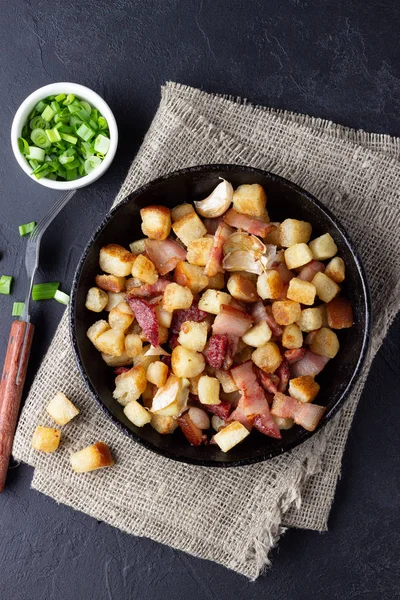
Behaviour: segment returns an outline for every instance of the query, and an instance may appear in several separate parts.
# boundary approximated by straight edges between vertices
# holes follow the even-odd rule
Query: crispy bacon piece
[[[301,268],[299,272],[297,277],[302,280],[306,281],[311,282],[314,277],[316,273],[325,271],[325,265],[319,261],[313,260]]]
[[[235,337],[239,338],[243,336],[246,331],[250,328],[253,322],[253,318],[249,314],[242,310],[232,307],[233,306],[223,304],[219,313],[216,317],[212,326],[213,334],[218,335],[228,334],[231,337],[235,338]]]
[[[271,330],[273,336],[276,337],[280,337],[283,333],[283,328],[279,325],[276,322],[273,316],[272,312],[272,308],[271,306],[267,306],[265,307],[266,311],[266,319],[265,319]]]
[[[203,440],[203,434],[201,429],[195,425],[186,412],[177,419],[180,428],[187,439],[192,446],[198,446],[202,444]]]
[[[260,369],[259,370],[259,375],[261,384],[265,391],[271,394],[274,394],[278,392],[278,387],[280,383],[280,378],[275,374],[268,374]]]
[[[209,313],[203,311],[198,308],[198,303],[194,301],[193,302],[189,309],[181,309],[175,310],[173,316],[170,329],[170,333],[179,334],[182,324],[186,321],[190,321],[201,322],[209,317]]]
[[[231,414],[229,418],[228,417],[228,422],[238,421],[250,431],[252,428],[252,424],[248,419],[242,407],[238,406]]]
[[[161,362],[162,362],[168,366],[168,368],[171,368],[171,356],[169,356],[165,355],[161,357]]]
[[[214,236],[213,244],[206,264],[204,270],[204,274],[208,277],[212,277],[223,271],[222,263],[224,258],[223,247],[234,230],[225,223],[221,222],[218,227]]]
[[[204,217],[203,222],[207,230],[208,234],[215,235],[216,231],[217,231],[218,227],[223,220],[223,216],[219,216],[221,217],[211,218],[205,218]]]
[[[203,353],[206,360],[209,365],[214,368],[220,369],[224,366],[224,362],[228,354],[229,348],[229,338],[227,334],[221,335],[212,335],[209,340],[207,344]]]
[[[134,298],[128,296],[127,301],[134,313],[137,321],[150,343],[154,346],[159,346],[159,326],[157,317],[154,306],[147,301],[142,299]]]
[[[274,397],[271,413],[277,417],[294,419],[295,423],[303,427],[309,431],[314,431],[327,408],[321,406],[309,403],[303,403],[294,398],[278,393]]]
[[[114,369],[114,371],[115,375],[119,375],[130,370],[132,368],[130,367],[118,367]]]
[[[306,348],[302,347],[302,348],[293,349],[289,349],[284,352],[284,355],[286,359],[289,364],[293,364],[301,360],[304,356],[306,352]]]
[[[265,307],[262,301],[258,301],[251,305],[250,309],[250,313],[254,320],[254,323],[257,324],[261,322],[267,321],[268,315]]]
[[[300,376],[307,375],[314,377],[320,373],[328,362],[329,358],[322,356],[316,354],[309,350],[306,350],[304,357],[300,360],[290,366],[291,377],[295,378]]]
[[[279,377],[280,381],[278,387],[278,391],[281,392],[285,392],[287,388],[290,377],[290,373],[288,361],[284,358],[279,366],[276,371],[276,375]]]
[[[231,369],[232,376],[243,395],[239,402],[238,408],[242,408],[247,419],[257,427],[257,423],[261,432],[269,436],[277,439],[281,439],[281,435],[279,430],[270,413],[269,406],[263,390],[259,384],[253,369],[253,364],[251,360]],[[254,420],[259,417],[256,424]]]
[[[175,241],[168,238],[164,240],[158,240],[146,239],[145,243],[146,253],[150,260],[152,261],[160,275],[164,275],[173,270],[180,261],[184,261],[186,259],[187,251]]]
[[[228,418],[232,409],[232,404],[227,401],[221,401],[220,404],[214,405],[201,405],[201,407],[205,409],[212,414],[217,416],[223,420],[226,421]]]
[[[224,217],[224,221],[229,225],[236,228],[261,237],[265,237],[274,230],[276,229],[276,225],[262,221],[260,219],[239,213],[233,209],[227,211]]]
[[[146,284],[139,286],[141,287],[132,288],[127,295],[127,299],[129,303],[129,298],[148,298],[158,294],[164,292],[165,288],[170,282],[167,278],[159,278],[154,284]]]
[[[171,334],[168,341],[169,345],[172,351],[176,346],[180,345],[179,344],[178,340],[179,334]]]

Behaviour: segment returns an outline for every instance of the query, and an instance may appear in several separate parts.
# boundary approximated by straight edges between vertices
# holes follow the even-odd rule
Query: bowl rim
[[[282,455],[292,450],[310,438],[323,428],[335,415],[343,405],[354,387],[364,365],[369,352],[371,338],[372,318],[372,306],[370,290],[364,267],[358,254],[346,230],[330,210],[324,204],[303,188],[291,181],[272,172],[249,166],[242,165],[213,163],[182,168],[161,176],[146,183],[133,191],[114,207],[110,211],[91,236],[86,245],[76,269],[72,285],[69,307],[69,332],[76,363],[79,371],[91,395],[104,413],[120,431],[147,449],[167,458],[188,464],[205,467],[227,468],[251,465],[260,462]],[[253,457],[223,462],[218,462],[206,459],[181,457],[174,453],[163,449],[144,439],[126,427],[102,402],[100,398],[86,373],[79,351],[76,330],[76,298],[78,285],[84,263],[93,244],[103,229],[114,217],[120,208],[133,201],[135,197],[145,192],[153,186],[169,179],[183,175],[202,172],[209,173],[222,170],[236,172],[240,171],[257,174],[274,180],[305,196],[313,203],[317,205],[340,233],[351,252],[361,279],[365,309],[365,316],[366,324],[363,336],[361,350],[354,370],[345,389],[334,406],[326,412],[315,430],[311,432],[303,430],[298,437],[284,448],[277,448]]]
[[[11,144],[14,155],[18,163],[24,172],[35,182],[45,187],[62,191],[82,188],[92,183],[105,173],[110,166],[115,156],[118,144],[118,129],[114,115],[111,109],[104,99],[95,91],[81,84],[70,82],[55,82],[38,88],[23,100],[16,112],[13,119],[11,129]],[[98,109],[108,122],[110,134],[110,148],[101,164],[89,174],[72,181],[55,181],[47,178],[37,179],[32,175],[32,169],[27,161],[18,149],[18,138],[21,136],[22,128],[28,116],[37,102],[48,96],[65,92],[73,93],[91,104]]]

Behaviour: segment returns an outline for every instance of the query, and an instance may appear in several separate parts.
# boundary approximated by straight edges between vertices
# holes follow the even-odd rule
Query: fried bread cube
[[[336,283],[340,283],[344,281],[345,277],[345,264],[342,258],[338,257],[333,257],[326,267],[325,274]]]
[[[131,273],[133,277],[135,277],[147,284],[153,284],[157,281],[158,277],[158,273],[155,266],[152,261],[145,256],[141,254],[136,257],[136,258],[133,264]]]
[[[272,269],[266,271],[258,276],[257,285],[257,291],[260,297],[264,299],[279,299],[282,295],[284,290],[284,286],[279,274],[276,270]]]
[[[172,228],[177,237],[181,240],[186,247],[194,240],[206,236],[207,230],[205,226],[201,220],[195,212],[190,212],[192,213],[187,214],[173,224]]]
[[[291,300],[285,300],[281,301],[277,301],[273,302],[272,307],[272,313],[275,320],[277,324],[282,325],[289,325],[299,320],[301,316],[301,308],[299,303]]]
[[[107,292],[113,292],[117,293],[125,291],[126,287],[126,281],[125,277],[118,277],[114,275],[106,274],[97,275],[95,279],[96,285],[99,288]]]
[[[314,260],[322,261],[331,258],[336,254],[338,249],[332,237],[329,233],[327,233],[309,242],[309,247],[312,253]]]
[[[282,335],[282,347],[290,349],[297,349],[302,347],[303,343],[303,337],[302,332],[300,328],[297,323],[293,323],[285,326]]]
[[[256,349],[252,354],[252,360],[259,368],[268,373],[274,373],[280,365],[282,361],[282,357],[278,346],[273,342],[269,342],[266,344]]]
[[[102,312],[106,308],[108,301],[108,294],[104,291],[96,287],[93,287],[88,290],[85,305],[87,309],[97,313]]]
[[[130,275],[135,258],[134,255],[119,244],[110,244],[101,248],[99,260],[100,268],[107,273],[120,277],[124,277]]]
[[[317,308],[308,308],[302,310],[300,318],[297,323],[301,331],[308,332],[316,330],[322,328],[322,322],[321,311]]]
[[[177,346],[172,350],[171,363],[172,371],[177,377],[184,378],[191,378],[195,377],[203,372],[205,367],[205,361],[204,357],[201,353],[185,348],[182,346]]]
[[[103,442],[96,442],[96,443],[75,453],[70,456],[70,461],[72,470],[78,473],[90,472],[102,468],[111,466],[114,464],[114,460],[111,454],[110,448]]]
[[[317,296],[324,302],[329,303],[340,291],[340,287],[324,273],[319,272],[313,277],[312,283],[315,287]]]
[[[125,415],[132,423],[138,427],[142,427],[147,424],[151,421],[152,417],[151,413],[145,408],[136,400],[132,400],[124,407],[123,411]]]
[[[286,248],[296,244],[303,243],[307,244],[310,238],[312,230],[312,227],[310,223],[304,221],[293,219],[286,219],[280,224],[279,233],[279,245]]]
[[[207,342],[208,324],[205,322],[186,321],[182,324],[178,338],[178,342],[184,347],[199,352],[203,351]]]
[[[188,244],[187,261],[194,265],[201,266],[205,266],[209,257],[213,243],[213,236],[209,237],[202,237],[198,239],[195,239]]]
[[[154,205],[145,207],[140,210],[140,214],[142,219],[142,231],[148,238],[158,240],[164,240],[169,236],[171,229],[171,211],[165,206]]]
[[[49,403],[46,408],[47,413],[52,417],[57,424],[62,426],[66,424],[76,416],[79,414],[79,410],[63,392],[57,392],[56,394]]]
[[[287,293],[287,298],[294,301],[307,305],[312,305],[315,300],[316,290],[315,286],[311,283],[307,281],[302,280],[296,277],[295,277],[289,281],[289,287]]]
[[[258,217],[263,215],[266,209],[267,197],[265,192],[262,186],[258,184],[244,184],[239,186],[234,192],[233,197],[233,208],[239,213]]]
[[[291,397],[295,398],[301,402],[304,403],[312,402],[316,397],[320,389],[319,383],[315,382],[314,378],[309,375],[300,376],[289,381],[289,393]]]
[[[137,400],[146,389],[147,381],[145,369],[142,365],[136,365],[129,370],[117,376],[115,380],[115,388],[112,396],[121,404],[125,407],[131,400]]]
[[[169,283],[164,290],[164,294],[162,304],[163,309],[168,312],[172,312],[178,309],[185,309],[190,308],[193,301],[193,295],[189,288],[180,285],[176,283]]]
[[[211,405],[216,405],[222,403],[219,396],[220,392],[220,381],[216,378],[205,375],[200,377],[198,384],[198,393],[199,399],[202,404]]]
[[[57,429],[50,428],[41,426],[37,426],[35,430],[33,435],[31,444],[34,449],[42,452],[51,453],[56,451],[59,445],[61,436],[61,431]]]
[[[199,266],[190,264],[189,262],[181,261],[176,266],[174,272],[174,281],[180,285],[188,287],[194,295],[195,294],[200,293],[208,284],[208,277],[204,275],[204,269]]]
[[[339,342],[336,334],[330,329],[325,327],[318,330],[313,337],[312,342],[310,347],[312,352],[316,354],[330,358],[334,358],[339,350]]]
[[[291,246],[285,250],[284,255],[286,265],[288,269],[292,269],[300,267],[306,264],[312,260],[313,256],[311,251],[307,244],[303,243],[298,243]]]

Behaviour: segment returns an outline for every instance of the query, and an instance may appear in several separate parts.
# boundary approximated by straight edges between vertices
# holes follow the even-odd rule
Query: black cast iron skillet
[[[344,229],[330,211],[311,195],[291,182],[271,173],[249,167],[230,165],[206,165],[183,169],[160,178],[133,192],[108,215],[87,244],[75,274],[70,305],[70,330],[77,364],[89,390],[105,414],[134,441],[168,458],[197,465],[231,467],[259,462],[288,451],[313,435],[298,426],[282,432],[282,440],[276,440],[265,436],[256,431],[226,454],[215,445],[191,447],[179,429],[171,435],[159,435],[149,424],[142,428],[135,427],[125,416],[122,407],[112,396],[115,376],[112,368],[105,365],[100,354],[87,338],[86,331],[93,322],[106,316],[88,311],[85,307],[85,300],[88,289],[94,285],[95,277],[99,272],[99,252],[102,246],[111,243],[118,243],[126,247],[133,241],[143,237],[139,209],[150,204],[162,204],[171,208],[182,203],[205,198],[217,184],[221,176],[236,186],[247,183],[259,183],[264,187],[268,198],[268,210],[272,221],[280,221],[288,217],[304,220],[313,224],[313,237],[329,232],[333,237],[346,264],[346,279],[342,290],[351,301],[355,317],[355,326],[338,332],[341,347],[337,356],[331,360],[318,378],[321,388],[317,403],[327,406],[327,410],[317,429],[323,427],[334,415],[343,404],[358,376],[367,354],[370,334],[371,312],[368,286],[362,265]]]

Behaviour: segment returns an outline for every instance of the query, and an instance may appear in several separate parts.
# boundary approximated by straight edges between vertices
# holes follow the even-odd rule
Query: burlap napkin
[[[81,381],[69,343],[66,313],[63,318],[30,392],[21,417],[14,445],[14,456],[36,467],[32,484],[34,488],[62,502],[135,535],[148,537],[200,557],[216,561],[253,579],[269,563],[268,554],[286,525],[325,531],[339,473],[344,446],[369,365],[382,342],[399,306],[400,242],[396,228],[400,222],[399,186],[400,182],[399,139],[353,131],[325,121],[252,106],[238,100],[219,97],[169,82],[163,89],[161,104],[146,137],[117,198],[117,202],[141,184],[169,171],[186,166],[213,162],[247,164],[273,171],[298,183],[328,205],[345,225],[361,254],[370,280],[375,317],[372,351],[363,375],[340,414],[319,434],[292,452],[263,464],[226,470],[201,468],[166,460],[134,443],[105,418]],[[51,423],[43,408],[57,390],[63,390],[82,410],[81,416],[63,428],[63,442],[58,452],[48,456],[32,452],[30,442],[35,425]],[[115,467],[91,474],[77,475],[70,470],[68,454],[98,440],[110,443],[117,462]]]

